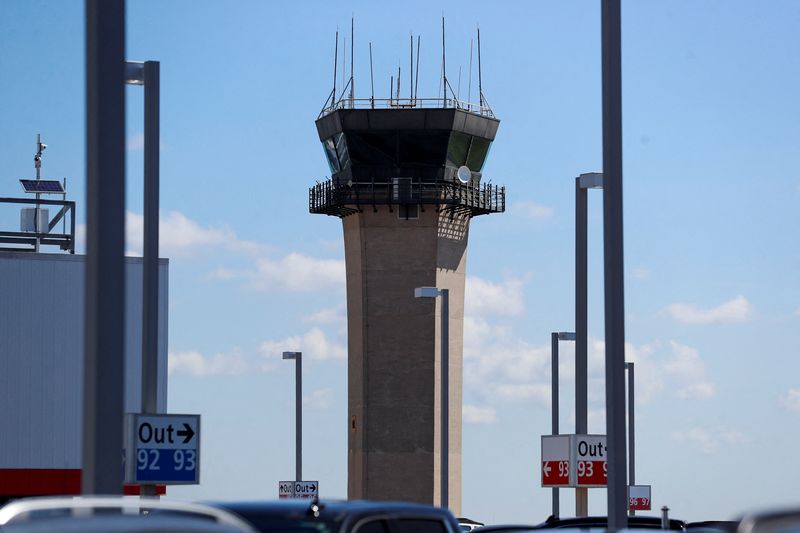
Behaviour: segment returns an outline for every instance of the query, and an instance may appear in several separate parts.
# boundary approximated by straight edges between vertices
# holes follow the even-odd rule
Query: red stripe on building
[[[0,469],[0,494],[10,496],[57,495],[55,494],[74,495],[80,494],[81,480],[81,469]]]
[[[58,495],[81,495],[81,469],[0,469],[0,496],[35,496]],[[124,495],[137,495],[141,492],[139,485],[124,485]],[[166,485],[157,485],[157,494],[162,495],[166,494]]]

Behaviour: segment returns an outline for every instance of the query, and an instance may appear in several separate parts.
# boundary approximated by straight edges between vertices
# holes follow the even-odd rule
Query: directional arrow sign
[[[547,487],[570,486],[570,435],[556,435],[554,436],[542,436],[542,461],[541,472],[542,486]]]
[[[294,498],[294,481],[279,481],[278,490],[278,495],[279,499],[285,499]]]
[[[280,481],[278,486],[280,499],[295,498],[303,498],[312,499],[319,496],[319,485],[318,481]]]
[[[177,431],[177,435],[184,438],[183,440],[183,444],[189,443],[195,434],[192,428],[189,424],[184,422],[183,425],[183,430]]]
[[[125,429],[125,482],[133,484],[199,484],[200,447],[199,443],[200,415],[142,414],[127,414]]]

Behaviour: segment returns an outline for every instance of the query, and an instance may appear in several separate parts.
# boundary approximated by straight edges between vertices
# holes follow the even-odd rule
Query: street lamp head
[[[284,351],[282,354],[282,359],[286,360],[289,359],[297,359],[301,356],[302,352],[294,352]]]
[[[132,85],[144,85],[145,81],[144,66],[144,62],[136,61],[125,61],[125,83]]]
[[[440,290],[435,287],[416,287],[414,293],[414,298],[437,298],[440,294]]]
[[[598,189],[603,189],[603,173],[599,172],[583,173],[578,178],[580,187],[587,189],[591,188]]]

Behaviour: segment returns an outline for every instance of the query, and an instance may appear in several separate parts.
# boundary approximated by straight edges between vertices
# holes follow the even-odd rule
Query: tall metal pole
[[[608,455],[608,527],[612,532],[627,527],[627,491],[625,425],[624,348],[623,209],[622,178],[622,159],[621,32],[620,0],[601,0],[603,150],[604,202],[604,268],[606,367],[606,416]]]
[[[125,67],[125,0],[85,0],[86,29],[87,153],[87,211],[85,289],[85,341],[81,493],[86,494],[122,494],[123,476],[121,457],[123,446],[124,338],[125,280],[124,257],[125,175],[125,99],[124,89]]]
[[[629,470],[628,472],[629,486],[635,485],[635,419],[634,415],[635,411],[634,390],[634,362],[626,362],[625,366],[627,370],[628,386],[628,450]],[[632,508],[629,512],[630,516],[634,516],[635,512]]]
[[[587,282],[588,272],[588,217],[587,213],[588,193],[587,189],[581,186],[581,180],[579,176],[575,181],[576,193],[575,224],[575,326],[576,339],[575,352],[575,422],[576,434],[588,434],[588,427],[588,310]],[[588,488],[575,488],[575,505],[577,517],[588,517]]]
[[[551,429],[551,435],[559,435],[559,372],[558,368],[559,362],[559,334],[553,331],[551,334]],[[552,516],[558,519],[560,512],[559,489],[555,486],[552,490]]]
[[[302,392],[302,353],[298,352],[295,361],[296,369],[295,374],[295,389],[296,427],[296,449],[295,453],[296,457],[296,481],[302,481]]]
[[[445,508],[449,507],[449,289],[440,289],[441,301],[441,369],[442,377],[441,422],[441,507]]]
[[[295,459],[296,465],[295,481],[302,481],[302,352],[283,352],[282,357],[284,360],[295,359],[295,447]]]
[[[142,330],[142,413],[153,414],[157,412],[159,318],[158,314],[159,274],[158,266],[159,244],[159,212],[160,104],[160,64],[156,61],[145,61],[144,67],[144,210],[143,263],[143,307]],[[140,493],[144,496],[156,496],[156,485],[142,485]]]

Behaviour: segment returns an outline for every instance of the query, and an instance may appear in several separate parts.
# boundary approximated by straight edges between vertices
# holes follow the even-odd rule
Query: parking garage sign
[[[555,435],[553,436],[542,436],[541,448],[542,452],[541,471],[542,487],[549,487],[570,486],[570,449],[571,435]]]
[[[144,414],[126,414],[125,463],[125,482],[133,484],[199,484],[200,445],[200,415]]]
[[[568,435],[542,436],[542,445],[541,478],[543,487],[607,487],[607,448],[605,435],[596,435],[570,434]]]
[[[279,481],[278,486],[278,495],[279,499],[288,499],[292,498],[311,499],[319,497],[319,481]]]
[[[629,510],[636,511],[648,511],[652,509],[651,500],[651,486],[647,485],[629,486]]]
[[[607,474],[607,448],[605,435],[574,435],[574,452],[576,472],[576,486],[581,487],[603,487],[607,486],[608,477]]]

